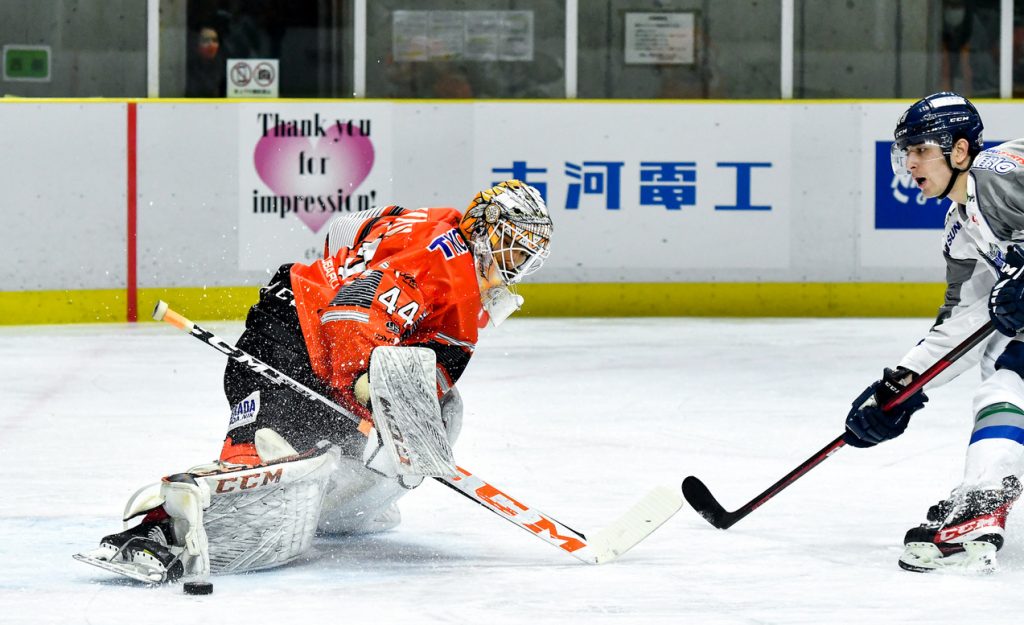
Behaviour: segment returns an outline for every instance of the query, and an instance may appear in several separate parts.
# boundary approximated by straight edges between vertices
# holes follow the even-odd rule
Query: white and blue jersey
[[[947,267],[945,300],[935,324],[924,338],[906,354],[899,365],[921,373],[989,320],[988,299],[1010,245],[1024,245],[1024,138],[996,146],[977,155],[968,174],[967,204],[952,204],[947,214],[942,242]],[[942,385],[975,364],[981,364],[982,381],[974,398],[975,426],[970,440],[964,484],[997,483],[1003,476],[1024,474],[1024,342],[994,333],[989,339],[961,358],[933,381],[930,386]]]

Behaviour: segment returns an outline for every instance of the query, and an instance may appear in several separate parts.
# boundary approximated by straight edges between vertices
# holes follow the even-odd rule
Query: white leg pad
[[[208,539],[204,526],[204,510],[211,502],[209,486],[203,480],[196,480],[197,484],[165,481],[161,485],[161,494],[164,499],[164,510],[173,519],[174,540],[175,544],[184,546],[182,557],[186,575],[191,575],[204,577],[210,574],[210,563]]]
[[[402,479],[384,477],[366,468],[359,460],[352,458],[341,458],[338,468],[329,483],[319,523],[319,531],[331,534],[353,534],[377,532],[393,528],[400,522],[400,515],[391,507],[411,489],[403,486]]]
[[[328,479],[337,466],[339,452],[333,447],[326,447],[318,454],[250,468],[234,468],[196,476],[197,481],[205,482],[210,494],[210,504],[203,514],[203,523],[208,539],[211,571],[215,573],[236,572],[263,569],[282,565],[299,557],[309,549],[316,530]]]
[[[136,491],[129,499],[125,507],[123,517],[125,529],[134,524],[129,522],[133,518],[156,508],[164,503],[164,499],[161,493],[161,482],[156,482],[145,486]]]

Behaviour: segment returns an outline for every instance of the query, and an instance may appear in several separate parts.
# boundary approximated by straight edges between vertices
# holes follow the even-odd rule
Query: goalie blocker
[[[369,374],[369,394],[374,422],[363,457],[366,466],[387,477],[408,476],[422,480],[422,476],[453,477],[457,474],[451,447],[442,417],[441,409],[436,393],[436,356],[431,349],[412,347],[377,347],[372,351]]]

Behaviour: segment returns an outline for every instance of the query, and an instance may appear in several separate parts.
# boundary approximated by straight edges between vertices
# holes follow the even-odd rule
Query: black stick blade
[[[721,529],[727,529],[735,522],[729,513],[721,506],[702,481],[694,476],[687,476],[682,483],[682,494],[691,507],[715,527]]]

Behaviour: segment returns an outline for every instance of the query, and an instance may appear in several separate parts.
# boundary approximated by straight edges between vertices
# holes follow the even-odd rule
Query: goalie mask
[[[539,269],[548,255],[552,223],[544,201],[537,189],[518,180],[509,180],[478,193],[471,202],[460,224],[460,229],[471,246],[481,278],[488,288],[503,286],[511,287]]]

